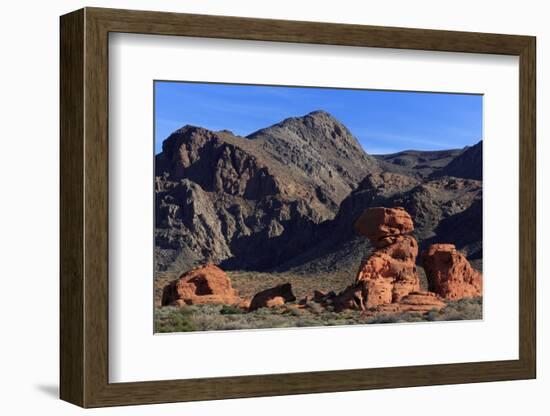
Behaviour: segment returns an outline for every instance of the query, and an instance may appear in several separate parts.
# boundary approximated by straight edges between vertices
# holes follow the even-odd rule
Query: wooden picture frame
[[[275,20],[92,8],[84,8],[61,17],[61,105],[61,158],[60,337],[60,395],[62,399],[83,407],[93,407],[327,392],[525,379],[536,378],[535,222],[536,218],[535,161],[535,105],[535,37],[523,36]],[[108,374],[108,54],[108,36],[110,32],[287,42],[511,55],[519,56],[520,84],[520,186],[519,353],[518,360],[331,371],[128,383],[109,383]]]

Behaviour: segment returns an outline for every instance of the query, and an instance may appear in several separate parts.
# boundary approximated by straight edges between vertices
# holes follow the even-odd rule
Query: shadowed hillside
[[[470,258],[481,258],[481,144],[462,150],[424,152],[411,150],[389,155],[368,156],[351,132],[331,115],[323,111],[316,111],[301,117],[290,118],[245,137],[237,136],[227,131],[213,132],[200,127],[185,126],[171,134],[163,143],[162,152],[155,157],[155,267],[157,271],[167,270],[184,271],[205,263],[216,263],[225,270],[295,272],[314,276],[319,273],[338,273],[344,279],[356,273],[361,260],[370,249],[369,242],[356,236],[352,224],[365,209],[374,206],[403,207],[410,213],[415,224],[414,234],[422,249],[433,241],[451,241]]]

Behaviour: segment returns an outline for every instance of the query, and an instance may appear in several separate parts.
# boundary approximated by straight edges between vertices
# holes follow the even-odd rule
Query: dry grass
[[[175,307],[155,308],[155,332],[179,332],[252,329],[271,328],[308,327],[363,324],[373,324],[434,321],[469,320],[482,319],[482,302],[480,298],[449,302],[446,308],[438,312],[432,311],[423,315],[416,313],[384,314],[373,316],[368,316],[359,311],[345,311],[338,313],[326,309],[315,303],[308,304],[306,308],[300,309],[294,304],[288,304],[275,308],[262,308],[250,313],[245,312],[237,308],[223,305],[196,305],[179,308]]]
[[[481,298],[448,302],[447,307],[440,311],[433,311],[423,315],[412,313],[367,315],[358,311],[345,311],[338,313],[326,309],[317,303],[309,302],[306,308],[298,308],[296,302],[270,309],[264,308],[248,313],[234,306],[222,305],[196,305],[181,307],[160,307],[163,287],[180,276],[180,272],[156,272],[155,277],[155,332],[180,332],[294,327],[306,327],[382,323],[464,320],[482,319],[482,302]],[[290,281],[296,298],[301,299],[315,290],[339,292],[353,282],[354,274],[343,272],[310,274],[293,272],[272,273],[244,271],[228,271],[233,287],[237,289],[242,298],[250,298],[260,291]],[[428,287],[424,271],[421,267],[417,267],[423,291]]]
[[[230,271],[228,273],[233,285],[239,292],[242,297],[250,297],[262,290],[287,282],[291,283],[294,294],[299,299],[304,297],[308,294],[312,294],[314,290],[327,291],[333,290],[337,292],[343,289],[353,282],[354,276],[344,272],[313,274],[305,274],[288,272],[278,273],[249,272],[245,271]]]
[[[249,271],[226,271],[231,280],[233,287],[238,290],[239,294],[242,298],[251,298],[257,293],[261,291],[287,282],[291,283],[293,292],[298,299],[302,299],[307,295],[311,295],[315,289],[324,292],[334,291],[338,293],[354,282],[355,272],[351,273],[347,271],[340,271],[328,273],[319,273],[313,274],[293,271],[277,273]],[[162,290],[167,284],[176,279],[182,274],[181,272],[165,271],[155,273],[154,283],[155,299],[155,306],[159,308],[161,304]],[[427,290],[427,281],[424,269],[417,264],[417,271],[420,278],[420,282],[421,290]]]
[[[447,306],[439,312],[431,312],[426,315],[426,319],[432,321],[445,321],[468,320],[479,320],[483,318],[483,306],[482,297],[476,298],[467,298],[455,301],[447,302]]]
[[[287,282],[291,283],[294,294],[299,300],[308,294],[312,294],[314,290],[328,291],[333,290],[337,292],[343,289],[353,282],[354,276],[348,273],[343,272],[315,274],[316,275],[287,272],[281,273],[272,273],[249,271],[226,271],[231,280],[233,287],[238,290],[240,296],[244,298],[251,298],[257,293],[261,291]],[[162,290],[169,282],[178,278],[182,274],[177,272],[157,272],[155,276],[155,305],[159,307],[162,295]]]

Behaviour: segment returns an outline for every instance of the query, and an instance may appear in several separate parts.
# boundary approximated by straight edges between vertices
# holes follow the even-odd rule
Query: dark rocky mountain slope
[[[339,212],[334,220],[327,221],[317,228],[316,239],[318,243],[311,246],[304,252],[280,266],[279,270],[292,269],[305,272],[323,271],[328,272],[339,269],[349,269],[352,275],[370,248],[367,240],[356,235],[354,224],[356,220],[367,207],[383,206],[388,208],[403,207],[411,214],[415,227],[413,234],[418,241],[421,251],[434,242],[447,242],[452,243],[469,257],[476,258],[480,257],[481,241],[481,207],[482,189],[480,181],[449,177],[426,181],[408,176],[391,172],[382,172],[368,175],[342,203]]]
[[[226,270],[294,271],[313,274],[344,269],[355,275],[363,256],[370,251],[368,239],[356,237],[352,224],[366,208],[376,206],[403,207],[412,215],[415,225],[414,235],[422,249],[432,242],[451,242],[471,258],[481,258],[481,180],[467,178],[468,164],[476,164],[475,146],[466,149],[432,152],[409,151],[374,157],[366,154],[350,131],[331,115],[322,110],[300,117],[290,118],[243,138],[226,131],[213,132],[199,127],[186,126],[176,131],[164,141],[162,152],[156,156],[155,175],[155,264],[156,270],[186,270],[211,261]]]
[[[302,117],[289,119],[244,138],[226,131],[214,132],[198,127],[186,126],[178,130],[163,142],[163,151],[156,157],[155,172],[156,211],[155,248],[156,269],[161,270],[169,268],[186,269],[205,262],[222,263],[225,268],[262,269],[272,267],[304,250],[314,236],[316,225],[333,218],[338,211],[340,203],[357,185],[366,174],[380,170],[375,159],[365,154],[357,141],[345,127],[326,112],[318,111]]]
[[[482,180],[482,140],[475,145],[466,148],[442,169],[434,174],[434,176],[452,176],[469,179]]]
[[[303,173],[314,180],[318,190],[331,205],[336,207],[335,213],[339,204],[355,187],[363,178],[367,172],[381,171],[375,158],[366,154],[357,140],[345,126],[328,113],[324,111],[315,111],[303,117],[292,117],[265,129],[260,130],[246,137],[252,141],[261,143],[262,148],[267,156],[281,163],[293,172]]]

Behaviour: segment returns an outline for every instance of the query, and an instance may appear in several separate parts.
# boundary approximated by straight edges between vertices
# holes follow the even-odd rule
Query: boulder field
[[[420,281],[416,267],[418,252],[418,243],[411,234],[414,230],[413,220],[404,208],[373,207],[364,211],[355,223],[355,231],[368,239],[374,247],[372,254],[361,264],[354,282],[339,293],[333,291],[326,293],[315,291],[313,295],[300,300],[300,305],[315,302],[338,312],[351,309],[377,313],[395,313],[410,312],[423,313],[444,308],[447,301],[482,296],[482,274],[472,268],[466,257],[451,244],[433,244],[420,256],[428,279],[428,292],[420,292]],[[290,282],[258,292],[252,299],[242,299],[232,286],[229,276],[217,266],[210,264],[186,272],[163,289],[162,305],[223,304],[236,305],[250,312],[263,307],[276,307],[296,300]]]

